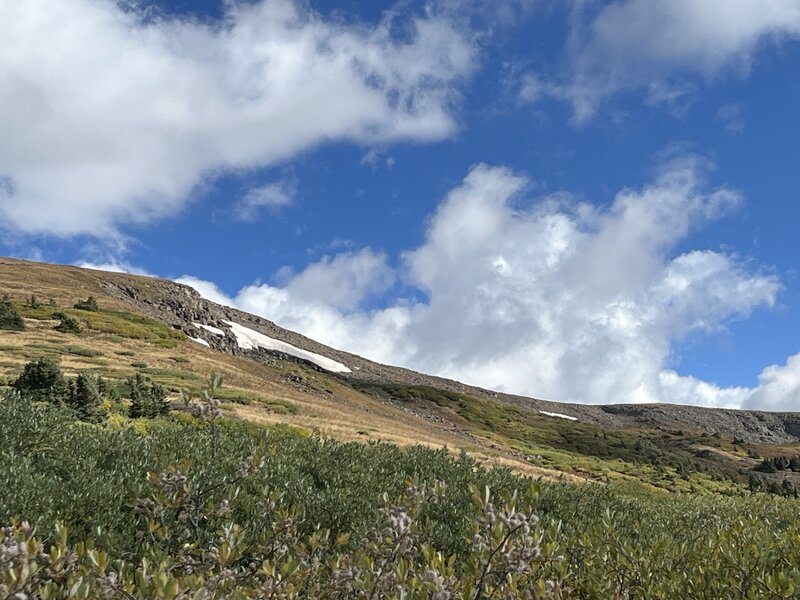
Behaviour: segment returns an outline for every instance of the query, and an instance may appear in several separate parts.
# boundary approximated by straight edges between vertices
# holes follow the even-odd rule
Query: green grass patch
[[[123,339],[133,339],[142,340],[160,347],[174,348],[187,337],[183,334],[154,319],[144,316],[116,310],[103,309],[96,311],[88,311],[71,308],[67,309],[48,306],[42,306],[35,308],[25,305],[16,305],[20,313],[24,318],[43,320],[54,319],[54,313],[62,312],[77,319],[91,330]]]
[[[100,366],[107,366],[110,364],[106,359],[95,357],[81,357],[76,360],[82,363]]]
[[[79,346],[68,345],[63,348],[65,353],[72,355],[84,357],[99,357],[103,355],[103,353],[99,351],[92,349]]]
[[[54,320],[53,313],[61,311],[63,309],[46,305],[41,305],[35,308],[26,303],[17,303],[16,307],[19,313],[25,318],[36,320]]]
[[[691,480],[700,484],[702,489],[717,491],[739,486],[747,480],[739,471],[739,465],[716,452],[698,453],[694,446],[700,443],[722,449],[733,449],[732,441],[722,437],[676,433],[664,436],[660,431],[642,429],[606,430],[596,425],[554,418],[523,408],[423,386],[355,384],[356,389],[381,397],[388,398],[440,414],[476,435],[508,446],[535,458],[532,462],[544,467],[577,473],[596,478],[608,477],[610,473],[616,473],[624,480],[641,480],[648,484],[669,485],[690,492]],[[664,480],[664,473],[671,473],[678,479],[673,482]]]
[[[237,404],[248,405],[256,403],[262,405],[275,414],[290,414],[294,415],[298,413],[298,407],[293,402],[282,399],[265,397],[256,393],[245,390],[234,388],[222,388],[217,391],[217,396],[220,400]]]
[[[175,369],[168,369],[152,367],[147,368],[143,368],[142,372],[156,379],[176,379],[186,381],[197,381],[201,380],[201,377],[194,373]]]

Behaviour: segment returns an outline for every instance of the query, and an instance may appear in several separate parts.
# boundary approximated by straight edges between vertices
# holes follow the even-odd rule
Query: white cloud
[[[192,276],[185,275],[175,280],[178,282],[189,286],[195,289],[203,298],[219,304],[231,306],[235,305],[234,301],[229,297],[215,284]]]
[[[90,269],[109,272],[123,273],[153,277],[156,276],[140,267],[131,264],[124,261],[115,260],[98,263],[87,261],[77,262],[74,266]]]
[[[800,353],[789,357],[785,365],[772,365],[763,370],[759,378],[759,385],[752,395],[748,398],[744,405],[747,408],[753,408],[769,410],[800,411]]]
[[[660,401],[740,407],[752,390],[723,387],[678,374],[669,368],[673,344],[690,333],[721,330],[730,319],[745,317],[754,308],[772,305],[781,285],[773,275],[750,272],[734,256],[704,249],[674,254],[692,231],[734,209],[742,199],[730,188],[709,189],[704,180],[704,162],[688,156],[665,164],[652,183],[642,188],[622,190],[608,209],[575,201],[562,194],[529,203],[523,198],[529,180],[507,169],[478,165],[445,197],[430,221],[424,243],[404,254],[397,274],[426,298],[422,301],[399,300],[369,308],[393,280],[385,257],[367,249],[316,262],[279,285],[254,285],[223,301],[257,313],[321,341],[380,360],[492,388],[559,400],[602,403]]]
[[[297,191],[297,184],[295,180],[291,179],[264,185],[250,190],[233,206],[233,216],[237,221],[251,222],[256,221],[264,208],[273,210],[290,205],[294,201]]]
[[[730,387],[724,388],[691,376],[681,376],[673,370],[664,370],[658,375],[663,395],[662,401],[673,403],[689,403],[703,406],[721,408],[743,408],[745,403],[752,394],[754,390],[744,387]]]
[[[272,165],[322,143],[345,140],[371,145],[406,139],[429,140],[444,138],[454,131],[453,107],[459,82],[470,75],[475,63],[476,41],[448,16],[430,9],[422,15],[400,17],[395,10],[374,26],[326,20],[295,0],[263,0],[251,3],[226,3],[226,16],[221,22],[206,23],[174,17],[146,19],[111,0],[30,0],[0,3],[0,34],[4,49],[0,56],[0,217],[4,229],[33,234],[116,236],[119,224],[146,222],[179,212],[197,187],[222,172]],[[395,34],[398,24],[405,34],[401,40]]]
[[[373,171],[384,165],[388,168],[392,168],[396,162],[394,158],[389,154],[386,148],[372,147],[363,155],[360,161],[360,164],[369,166]]]
[[[592,117],[607,98],[618,92],[643,90],[649,103],[683,104],[693,96],[693,87],[685,78],[712,80],[729,73],[744,75],[748,73],[765,43],[775,43],[800,37],[800,2],[796,0],[707,0],[699,2],[695,0],[621,0],[610,3],[576,3],[571,22],[572,29],[563,73],[551,79],[529,75],[522,81],[520,100],[532,102],[548,95],[572,103],[575,123],[583,123]]]
[[[743,109],[741,103],[732,102],[724,105],[719,109],[715,116],[715,120],[723,124],[727,130],[733,133],[741,133],[745,128],[745,123],[743,115]]]

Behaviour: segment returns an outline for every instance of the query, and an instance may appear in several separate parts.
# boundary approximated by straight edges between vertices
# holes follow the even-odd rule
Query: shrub
[[[129,388],[129,396],[131,400],[131,405],[129,413],[131,418],[153,418],[168,414],[170,405],[166,398],[166,390],[160,384],[152,382],[147,378],[141,374],[137,374],[126,381]]]
[[[77,320],[63,312],[58,312],[53,314],[53,318],[58,319],[59,323],[54,329],[63,333],[81,333],[81,328]]]
[[[64,401],[68,396],[70,390],[57,362],[51,358],[45,357],[26,364],[18,378],[12,383],[12,387],[21,393],[33,399],[59,403]]]
[[[278,598],[359,599],[515,599],[594,598],[644,599],[796,598],[800,579],[800,518],[796,500],[755,494],[744,497],[669,495],[627,496],[611,485],[536,483],[503,469],[488,470],[466,455],[453,458],[447,450],[377,444],[340,443],[317,435],[302,436],[285,428],[264,429],[198,409],[194,420],[165,418],[136,422],[136,426],[76,426],[72,411],[10,395],[0,402],[0,562],[0,591],[10,598],[217,599]]]
[[[25,330],[25,325],[24,321],[11,301],[6,297],[0,300],[0,330],[17,331],[21,331]]]
[[[99,309],[96,299],[92,296],[89,296],[87,300],[81,300],[74,304],[74,308],[80,310],[95,312],[97,312]]]
[[[71,345],[67,345],[63,348],[68,354],[78,356],[86,357],[90,358],[99,357],[103,355],[103,353],[97,350],[89,348],[85,348],[78,346]]]
[[[800,471],[800,456],[786,457],[788,456],[777,456],[765,459],[752,470],[768,473],[773,473],[790,470],[795,472]]]

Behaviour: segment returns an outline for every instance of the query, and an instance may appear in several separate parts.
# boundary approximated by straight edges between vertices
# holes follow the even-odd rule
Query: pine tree
[[[102,377],[98,377],[98,389],[102,397],[113,402],[119,402],[122,397],[119,388],[119,386]]]
[[[0,302],[0,330],[18,331],[22,331],[25,329],[25,325],[24,321],[13,304],[8,297],[4,297]]]
[[[766,458],[758,465],[753,470],[766,473],[776,473],[777,471],[776,465],[774,459]]]
[[[63,375],[57,362],[50,358],[45,357],[33,362],[27,363],[19,377],[12,383],[12,387],[36,400],[41,400],[59,403],[65,400],[69,393],[69,387]]]
[[[77,320],[63,312],[53,313],[53,317],[59,320],[59,324],[54,329],[63,333],[80,333],[81,329]]]
[[[71,388],[67,404],[75,410],[80,420],[90,422],[98,422],[102,420],[104,416],[102,408],[102,396],[100,392],[98,380],[96,377],[86,372],[80,372]]]
[[[76,309],[95,312],[99,310],[99,308],[96,300],[93,296],[89,296],[87,300],[84,301],[82,300],[74,304],[74,308]]]
[[[129,414],[130,418],[152,418],[165,415],[169,412],[169,404],[166,399],[166,390],[160,384],[152,382],[138,372],[134,377],[130,378],[127,383],[130,389],[130,399],[132,401]]]

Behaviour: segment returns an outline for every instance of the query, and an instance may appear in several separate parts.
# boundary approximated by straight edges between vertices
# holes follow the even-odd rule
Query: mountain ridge
[[[507,404],[538,412],[561,415],[603,427],[615,429],[645,425],[663,429],[681,427],[716,434],[723,434],[748,442],[783,444],[800,442],[800,413],[711,408],[673,404],[625,404],[589,405],[546,400],[490,390],[441,377],[421,373],[402,367],[385,365],[348,352],[330,347],[296,332],[283,328],[268,319],[204,299],[191,287],[174,281],[145,276],[3,258],[0,263],[4,267],[32,269],[57,269],[78,275],[74,281],[82,281],[85,291],[100,291],[186,334],[189,338],[202,339],[210,348],[234,355],[258,360],[259,355],[281,355],[274,351],[241,349],[225,321],[233,322],[303,350],[316,353],[347,365],[353,372],[335,375],[346,380],[365,383],[425,386]],[[225,331],[225,336],[212,334],[198,324]],[[302,360],[284,354],[283,359]],[[319,367],[303,360],[314,369]]]

